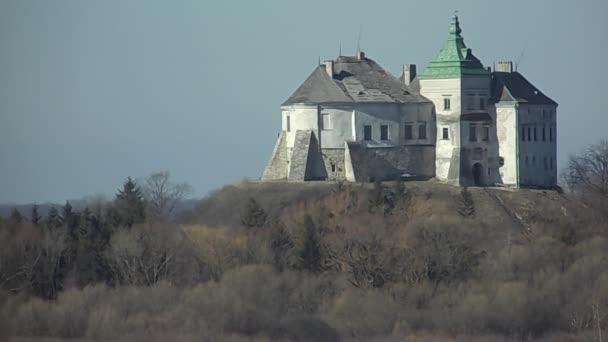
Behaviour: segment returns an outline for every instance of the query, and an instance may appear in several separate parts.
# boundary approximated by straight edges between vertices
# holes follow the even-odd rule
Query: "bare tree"
[[[570,191],[575,195],[579,197],[582,202],[591,207],[597,209],[598,213],[606,214],[605,208],[608,208],[608,141],[604,140],[597,144],[591,145],[581,153],[569,156],[567,167],[562,173],[562,177],[565,181]]]
[[[381,241],[374,233],[372,238],[367,240],[361,239],[351,239],[345,243],[343,253],[338,259],[348,266],[349,277],[348,279],[350,283],[359,288],[380,288],[393,279],[395,275],[394,269],[397,262],[396,255],[396,249],[392,243]]]
[[[184,275],[191,271],[188,266],[191,259],[189,243],[181,230],[176,227],[150,224],[136,225],[130,230],[123,230],[116,233],[112,236],[109,247],[105,254],[117,282],[122,284],[151,286],[162,279],[173,281],[183,281]]]
[[[148,216],[154,220],[165,221],[171,219],[177,205],[184,197],[192,192],[192,187],[186,183],[174,183],[171,179],[169,171],[163,171],[152,174],[145,179],[142,188],[148,204]]]
[[[604,197],[608,197],[608,141],[604,140],[597,144],[589,146],[584,152],[569,156],[568,165],[564,171],[563,176],[570,189],[574,191],[591,191]]]

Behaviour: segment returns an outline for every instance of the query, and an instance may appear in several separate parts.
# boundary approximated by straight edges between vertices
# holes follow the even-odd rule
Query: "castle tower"
[[[454,16],[451,22],[447,41],[437,56],[418,77],[420,86],[420,93],[435,104],[437,132],[436,139],[436,179],[456,185],[487,185],[495,181],[492,171],[496,169],[497,160],[495,119],[488,107],[488,100],[490,96],[491,74],[473,54],[471,49],[465,45],[458,17]]]

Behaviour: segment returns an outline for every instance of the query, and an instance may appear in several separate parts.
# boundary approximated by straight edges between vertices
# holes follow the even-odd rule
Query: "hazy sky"
[[[519,0],[515,1],[310,1],[113,0],[0,0],[0,202],[62,201],[96,193],[113,194],[127,176],[141,177],[160,170],[169,170],[176,180],[192,183],[198,197],[226,183],[259,176],[271,154],[280,125],[279,106],[311,72],[320,58],[334,58],[341,43],[345,54],[354,54],[359,27],[363,25],[362,50],[398,77],[403,63],[416,63],[420,72],[445,43],[453,10],[458,9],[465,41],[486,66],[502,59],[516,60],[523,54],[518,70],[558,103],[558,161],[563,164],[568,154],[606,137],[607,122],[606,103],[608,12],[608,1]]]

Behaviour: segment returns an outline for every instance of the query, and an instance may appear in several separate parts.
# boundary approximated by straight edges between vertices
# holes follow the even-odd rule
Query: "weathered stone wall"
[[[333,181],[337,181],[346,180],[345,171],[345,149],[341,148],[337,148],[335,149],[322,149],[321,152],[327,177],[327,180]]]
[[[292,181],[327,180],[327,175],[324,164],[314,132],[311,130],[299,130],[295,132],[294,149],[293,147],[290,163],[289,175],[288,179]]]
[[[265,169],[261,178],[262,181],[282,180],[286,180],[287,176],[288,160],[286,142],[286,131],[281,131],[278,138],[273,151],[270,159]]]
[[[401,146],[387,147],[367,148],[360,144],[354,143],[349,143],[348,148],[351,165],[355,180],[359,182],[365,182],[378,180],[385,181],[398,179],[401,175],[406,174],[414,175],[418,179],[428,179],[434,177],[435,173],[435,147],[431,145],[425,146],[420,145],[416,146]]]

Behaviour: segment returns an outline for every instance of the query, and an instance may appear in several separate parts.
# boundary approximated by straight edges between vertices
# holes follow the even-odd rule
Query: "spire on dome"
[[[456,11],[452,18],[447,41],[443,48],[431,63],[427,67],[422,74],[419,75],[419,79],[440,78],[458,78],[464,75],[489,75],[490,73],[473,54],[471,49],[467,47],[461,34],[461,29],[458,16]]]
[[[455,11],[455,13],[453,17],[452,16],[452,21],[450,26],[450,30],[449,33],[453,35],[460,35],[462,31],[460,27],[459,20],[457,15],[457,11]]]

